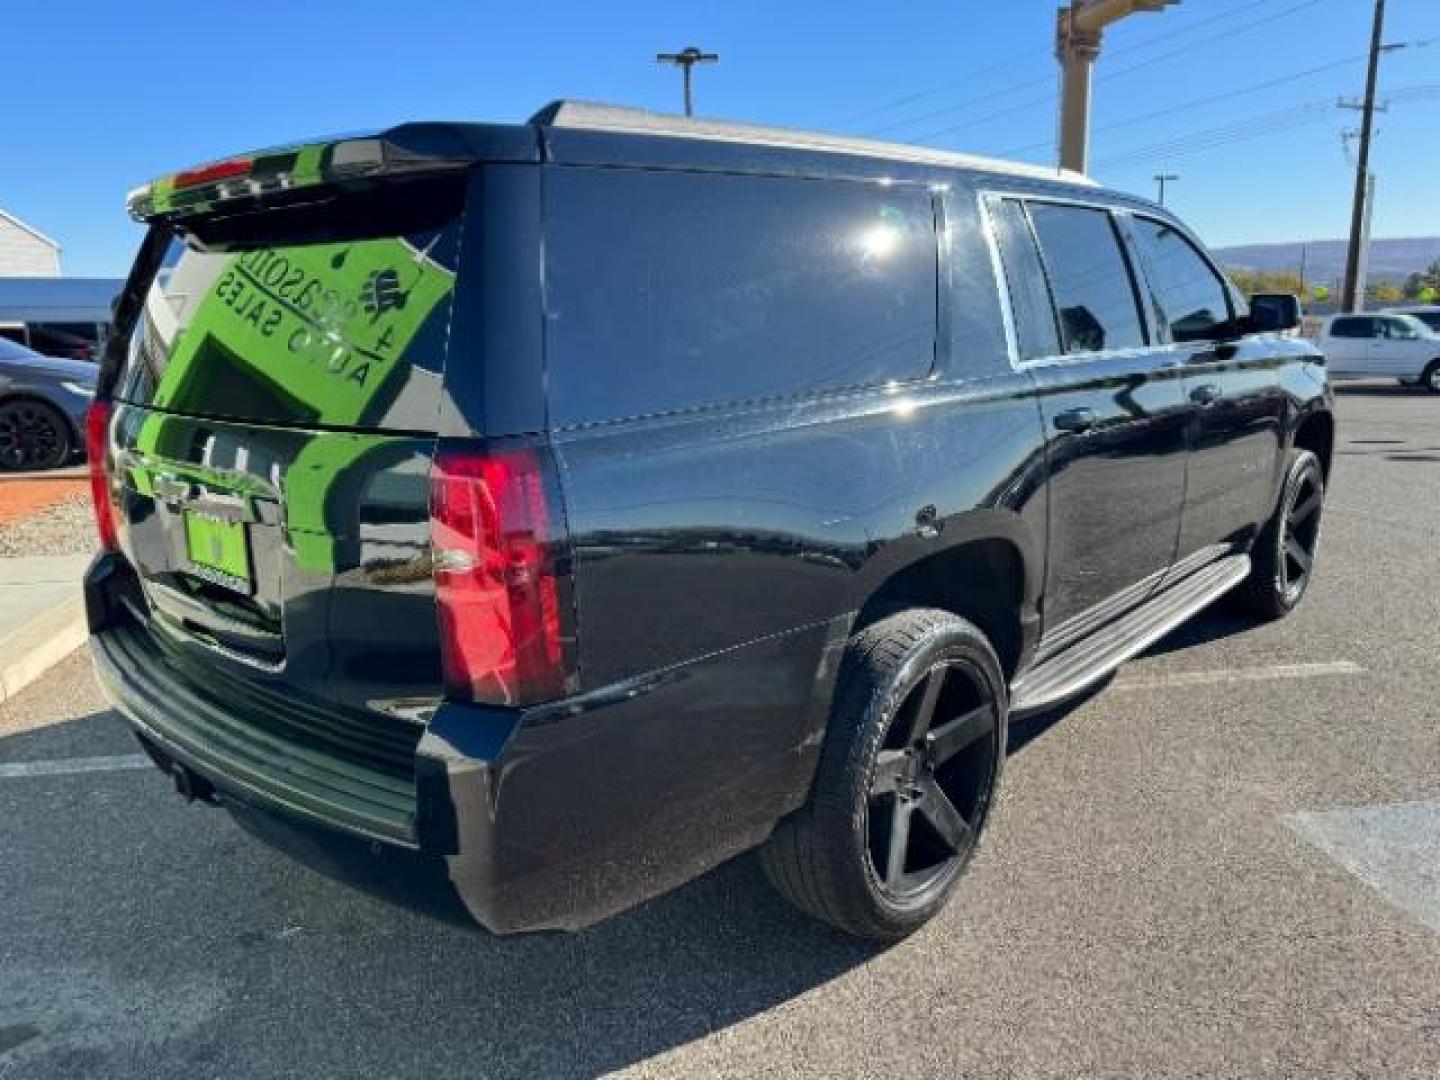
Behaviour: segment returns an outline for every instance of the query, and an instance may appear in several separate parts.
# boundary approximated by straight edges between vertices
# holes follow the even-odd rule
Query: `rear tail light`
[[[176,173],[173,179],[173,188],[183,189],[249,175],[253,168],[254,162],[248,158],[233,158],[215,162],[193,169]]]
[[[118,549],[118,536],[116,516],[111,487],[109,441],[109,430],[112,408],[109,400],[97,396],[92,402],[87,413],[85,438],[90,484],[96,522],[102,550],[113,551]]]
[[[560,696],[569,688],[572,666],[567,663],[568,605],[562,602],[562,580],[556,566],[565,562],[563,521],[548,455],[532,447],[498,449],[471,442],[441,442],[431,470],[431,532],[443,665],[447,695],[453,699],[508,705],[526,704]]]

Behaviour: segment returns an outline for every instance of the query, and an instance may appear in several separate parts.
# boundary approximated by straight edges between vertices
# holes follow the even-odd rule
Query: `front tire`
[[[941,910],[976,850],[993,802],[1005,754],[1008,708],[1005,675],[992,646],[976,627],[950,612],[916,608],[889,616],[861,630],[851,639],[841,667],[829,725],[811,796],[805,806],[781,823],[761,852],[762,865],[776,888],[802,910],[850,934],[874,940],[895,941],[915,931]]]
[[[1428,364],[1422,375],[1418,385],[1433,394],[1440,394],[1440,357]]]
[[[1236,591],[1236,597],[1250,614],[1267,621],[1281,618],[1289,614],[1302,600],[1312,580],[1319,540],[1324,494],[1324,474],[1318,457],[1310,451],[1296,448],[1291,451],[1285,478],[1276,510],[1259,535],[1252,550],[1252,570]]]

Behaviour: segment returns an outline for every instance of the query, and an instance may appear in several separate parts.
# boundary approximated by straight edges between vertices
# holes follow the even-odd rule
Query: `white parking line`
[[[129,755],[64,759],[44,761],[0,763],[0,779],[5,779],[36,776],[59,776],[95,772],[104,772],[150,768],[155,766],[146,755]]]
[[[1391,902],[1440,934],[1440,836],[1440,799],[1285,814],[1282,821],[1361,880],[1382,893]]]
[[[1271,665],[1258,667],[1170,673],[1150,676],[1119,676],[1111,685],[1110,690],[1142,690],[1289,679],[1301,679],[1323,676],[1354,675],[1363,673],[1365,669],[1353,661],[1340,661]]]

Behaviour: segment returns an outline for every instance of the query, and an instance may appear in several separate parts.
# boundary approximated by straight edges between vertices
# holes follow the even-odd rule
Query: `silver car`
[[[0,472],[50,468],[63,465],[84,452],[85,415],[94,395],[99,366],[91,362],[47,357],[9,339],[0,338]]]

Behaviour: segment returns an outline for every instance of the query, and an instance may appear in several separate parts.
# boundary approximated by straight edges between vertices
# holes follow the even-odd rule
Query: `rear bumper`
[[[142,647],[150,634],[120,600],[134,582],[123,559],[102,555],[86,574],[85,591],[97,672],[108,695],[161,768],[224,805],[245,829],[325,874],[446,920],[474,921],[494,933],[582,928],[685,881],[765,839],[778,819],[804,801],[813,772],[831,683],[848,620],[810,627],[679,669],[544,708],[522,711],[443,704],[424,727],[414,728],[412,793],[396,785],[383,760],[355,754],[345,770],[290,759],[273,734],[274,717],[254,718],[268,740],[257,746],[244,741],[244,712],[176,674]]]

